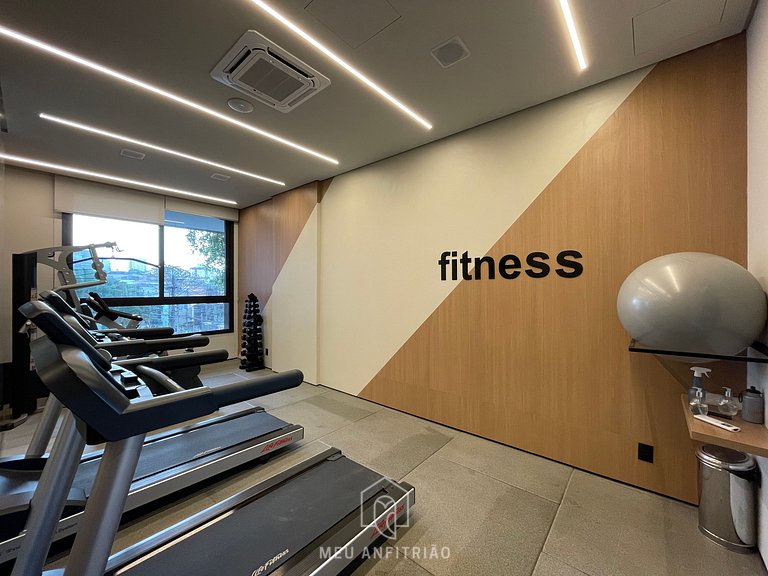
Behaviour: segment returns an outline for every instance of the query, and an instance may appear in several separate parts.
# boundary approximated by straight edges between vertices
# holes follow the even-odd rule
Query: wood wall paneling
[[[238,235],[238,293],[242,301],[252,291],[257,297],[263,310],[271,295],[273,285],[317,202],[318,196],[318,182],[308,184],[277,195],[268,200],[240,211]],[[242,312],[242,302],[240,302],[238,311]]]
[[[362,397],[603,475],[692,502],[697,499],[695,454],[680,407],[681,383],[654,357],[627,352],[628,337],[618,321],[615,305],[617,292],[625,277],[642,262],[665,253],[693,250],[715,253],[746,264],[746,67],[745,38],[742,34],[658,64],[613,115],[488,252],[497,259],[510,252],[523,257],[531,251],[543,251],[553,256],[565,248],[582,251],[585,272],[574,280],[552,274],[542,279],[462,281],[366,387]],[[636,460],[638,441],[656,446],[654,464]]]

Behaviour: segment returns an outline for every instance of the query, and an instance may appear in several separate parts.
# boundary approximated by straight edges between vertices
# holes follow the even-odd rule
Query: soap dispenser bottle
[[[702,381],[702,375],[709,377],[709,372],[711,372],[711,369],[700,367],[692,367],[691,369],[694,373],[693,382],[691,387],[688,392],[688,399],[689,403],[693,401],[697,394],[698,390],[704,391]]]
[[[739,410],[739,405],[736,399],[732,397],[732,392],[731,388],[723,387],[725,394],[718,404],[717,411],[721,416],[731,417],[735,416]]]
[[[697,388],[693,400],[689,403],[692,414],[697,415],[707,415],[708,411],[708,406],[704,400],[704,388]]]

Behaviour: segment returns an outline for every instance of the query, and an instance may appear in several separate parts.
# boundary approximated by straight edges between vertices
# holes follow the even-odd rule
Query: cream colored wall
[[[317,372],[317,318],[318,296],[317,290],[318,272],[318,218],[319,204],[313,210],[280,272],[272,288],[272,294],[268,302],[265,322],[269,337],[264,339],[270,349],[269,366],[276,371],[282,371],[296,368],[302,370],[305,382],[318,383]]]
[[[768,292],[768,2],[762,0],[758,5],[747,33],[748,59],[748,255],[748,267]],[[762,490],[759,500],[759,545],[764,561],[768,564],[768,487]],[[768,365],[751,365],[749,369],[749,383],[760,387],[766,394],[766,413],[768,413]],[[768,476],[768,458],[757,458],[765,487]],[[764,341],[768,343],[768,335],[764,334]]]
[[[5,239],[3,248],[0,252],[0,326],[2,326],[2,337],[0,341],[0,363],[11,362],[10,324],[11,320],[12,256],[11,254],[61,244],[61,216],[53,210],[53,175],[5,165],[5,174],[0,187],[4,209],[0,215],[0,221]],[[53,270],[41,265],[38,269],[38,288],[41,290],[53,287]]]
[[[439,281],[438,259],[442,251],[468,251],[474,256],[484,255],[651,70],[645,69],[334,178],[320,205],[318,344],[318,374],[320,383],[354,394],[358,394],[458,283]]]

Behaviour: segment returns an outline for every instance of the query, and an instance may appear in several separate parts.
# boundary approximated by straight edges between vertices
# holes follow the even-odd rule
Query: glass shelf
[[[630,342],[628,349],[631,352],[643,353],[664,356],[673,356],[689,358],[698,358],[729,361],[761,363],[768,364],[768,347],[758,342],[754,343],[743,351],[734,355],[712,354],[697,352],[666,350],[656,349],[645,346],[633,339]]]

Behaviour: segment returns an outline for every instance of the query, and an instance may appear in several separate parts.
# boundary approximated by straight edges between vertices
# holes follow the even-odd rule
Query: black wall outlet
[[[637,456],[639,460],[651,463],[653,463],[654,455],[654,446],[642,443],[638,443],[638,447]]]

